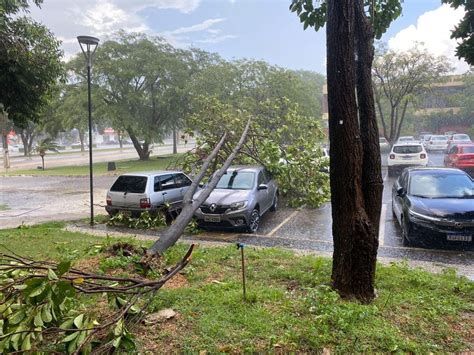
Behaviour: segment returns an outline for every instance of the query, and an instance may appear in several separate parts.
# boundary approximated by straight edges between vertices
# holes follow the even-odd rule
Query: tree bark
[[[328,0],[327,25],[327,71],[328,95],[330,151],[330,172],[332,215],[333,224],[332,228],[334,245],[332,275],[333,286],[343,297],[356,298],[364,302],[370,302],[376,296],[374,291],[373,249],[373,229],[364,208],[364,199],[361,180],[363,154],[357,112],[355,89],[355,9],[354,2],[350,0]]]
[[[173,154],[177,154],[177,132],[175,128],[173,128]]]
[[[372,65],[374,58],[374,30],[364,11],[364,5],[363,0],[357,0],[355,12],[356,17],[357,47],[357,91],[359,118],[363,152],[362,175],[362,189],[365,210],[371,223],[371,227],[365,241],[368,265],[367,269],[373,284],[375,277],[377,253],[379,244],[378,239],[380,220],[380,215],[382,206],[383,186],[379,136],[374,99],[374,95],[372,77]]]
[[[183,199],[183,208],[177,219],[147,251],[147,256],[152,256],[157,254],[161,254],[175,243],[181,236],[189,222],[193,217],[194,213],[209,196],[216,186],[222,176],[229,167],[243,145],[247,137],[251,121],[249,120],[241,136],[239,141],[223,165],[213,176],[210,182],[202,189],[200,194],[196,199],[192,199],[199,183],[204,176],[211,162],[219,152],[225,142],[226,134],[224,134],[220,141],[209,156],[206,159],[199,173],[195,178],[191,186],[188,190]]]
[[[149,142],[145,141],[142,146],[137,138],[131,129],[127,129],[127,132],[139,156],[139,159],[143,161],[148,160],[151,152],[149,149]]]
[[[81,152],[84,152],[85,150],[84,144],[84,140],[85,132],[83,130],[79,129],[79,136],[81,148]]]

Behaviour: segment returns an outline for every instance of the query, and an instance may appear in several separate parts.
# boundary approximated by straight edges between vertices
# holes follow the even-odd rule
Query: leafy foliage
[[[155,214],[154,215],[147,211],[142,212],[138,218],[134,218],[131,216],[120,212],[110,218],[107,224],[111,226],[115,226],[119,225],[129,227],[127,228],[142,229],[147,229],[159,227],[166,226],[166,217],[165,212],[160,211]]]
[[[451,4],[449,5],[455,9],[463,6],[466,12],[464,17],[452,32],[451,38],[459,40],[457,48],[456,53],[459,58],[464,58],[469,65],[474,65],[474,26],[473,28],[474,20],[474,3],[469,0],[442,0],[442,3]]]
[[[296,206],[307,204],[314,207],[321,205],[327,198],[329,192],[328,183],[329,177],[323,170],[329,163],[322,158],[321,142],[323,135],[317,120],[298,114],[296,106],[284,98],[273,101],[268,100],[260,103],[258,112],[252,113],[221,102],[217,98],[200,97],[201,106],[199,111],[188,118],[189,133],[198,132],[196,139],[198,149],[185,155],[183,159],[184,169],[192,174],[201,166],[204,157],[208,156],[225,131],[230,132],[241,132],[248,120],[249,114],[253,116],[251,128],[246,142],[234,164],[259,164],[264,166],[275,176],[279,183],[280,193],[288,197],[290,204]],[[234,133],[227,141],[216,159],[212,171],[221,165],[239,138]]]
[[[391,22],[400,16],[402,12],[401,4],[404,0],[364,0],[364,5],[367,10],[367,17],[372,21],[375,33],[375,38],[380,39],[389,27]],[[290,7],[289,6],[291,12],[296,12],[305,30],[309,27],[313,27],[317,31],[325,25],[327,12],[327,2],[318,0],[292,0]]]
[[[0,4],[0,100],[14,124],[21,127],[29,120],[37,121],[39,115],[51,97],[58,80],[63,75],[63,67],[61,62],[62,52],[60,48],[60,43],[47,28],[25,16],[18,16],[19,11],[27,9],[28,1],[9,1]],[[35,1],[37,5],[42,1]]]
[[[452,68],[445,57],[432,55],[425,50],[417,45],[408,51],[402,52],[387,51],[381,46],[374,61],[373,70],[373,76],[375,99],[377,106],[385,137],[389,142],[393,143],[399,136],[404,123],[407,106],[416,102],[418,95],[430,91],[430,86],[435,83],[443,80],[443,76],[450,72]]]

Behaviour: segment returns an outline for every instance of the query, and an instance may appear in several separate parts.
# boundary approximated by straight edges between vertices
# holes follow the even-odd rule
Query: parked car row
[[[221,227],[242,228],[251,233],[256,232],[259,227],[260,217],[269,210],[276,211],[278,204],[278,187],[275,180],[267,170],[259,166],[235,166],[228,169],[210,195],[195,213],[195,217],[200,226],[208,227],[217,226]],[[105,210],[112,216],[119,212],[137,217],[143,212],[155,213],[166,206],[167,211],[173,212],[181,209],[184,195],[193,181],[181,171],[157,171],[159,172],[136,173],[123,174],[119,176],[107,193]],[[201,191],[197,191],[193,198],[198,198]]]

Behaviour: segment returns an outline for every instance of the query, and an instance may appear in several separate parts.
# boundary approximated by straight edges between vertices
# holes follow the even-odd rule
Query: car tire
[[[413,244],[413,236],[411,232],[411,224],[409,223],[407,224],[403,218],[402,216],[402,223],[401,227],[402,231],[402,242],[404,246],[412,246]]]
[[[276,193],[274,197],[273,202],[270,208],[271,213],[272,212],[275,212],[277,210],[278,206],[278,194]]]
[[[250,233],[256,233],[259,227],[260,215],[259,210],[257,209],[253,209],[251,213],[249,218],[249,222],[247,227],[247,231]]]

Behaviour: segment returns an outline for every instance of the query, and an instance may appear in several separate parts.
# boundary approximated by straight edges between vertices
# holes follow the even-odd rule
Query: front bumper
[[[470,248],[474,247],[474,222],[468,221],[458,221],[464,225],[461,227],[455,227],[450,221],[449,223],[444,221],[440,222],[428,221],[411,216],[409,217],[412,226],[411,233],[411,238],[419,244],[428,246],[434,244],[443,244],[467,246]],[[470,237],[470,241],[466,240]]]
[[[252,210],[248,208],[243,209],[234,211],[229,208],[222,213],[205,213],[199,208],[194,215],[199,225],[206,226],[210,226],[236,228],[243,227],[247,226],[249,222],[250,216]]]

